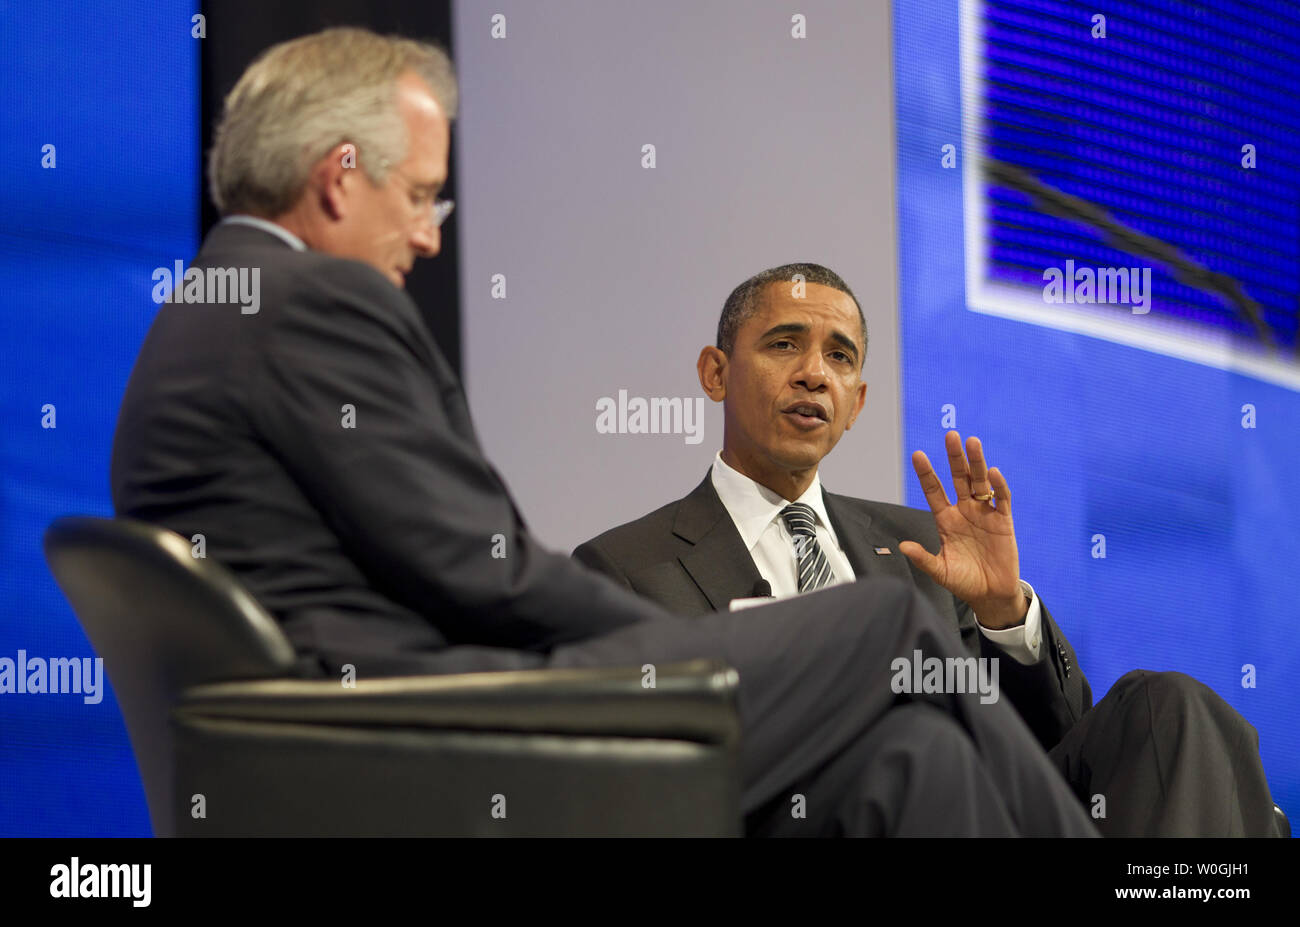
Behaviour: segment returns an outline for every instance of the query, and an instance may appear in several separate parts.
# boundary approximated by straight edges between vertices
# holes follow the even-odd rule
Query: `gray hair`
[[[454,68],[447,53],[436,45],[395,36],[385,37],[360,28],[333,28],[275,45],[265,51],[248,67],[226,99],[210,157],[209,176],[211,196],[221,214],[246,213],[268,217],[282,214],[294,204],[304,189],[312,166],[333,147],[345,142],[355,145],[357,162],[374,184],[382,183],[391,167],[404,159],[409,144],[405,124],[397,109],[397,77],[411,70],[427,83],[448,120],[455,119],[458,97]]]
[[[817,263],[792,263],[763,270],[737,286],[726,299],[718,324],[716,346],[729,356],[733,352],[736,335],[743,323],[758,311],[760,298],[768,286],[778,283],[792,283],[798,274],[805,283],[820,284],[843,292],[853,300],[859,315],[864,363],[868,337],[866,322],[860,304],[846,282],[832,270]]]

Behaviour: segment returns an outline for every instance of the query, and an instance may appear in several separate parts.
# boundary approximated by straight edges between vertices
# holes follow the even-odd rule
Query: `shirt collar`
[[[229,216],[222,219],[220,224],[245,225],[260,229],[276,236],[296,251],[307,251],[307,247],[302,240],[282,226],[270,221],[254,216],[241,214]]]
[[[780,495],[726,464],[717,452],[711,474],[713,486],[732,519],[747,549],[752,551],[763,533],[789,502]],[[819,476],[814,474],[813,481],[805,492],[795,501],[810,506],[834,542],[839,544],[825,507]]]

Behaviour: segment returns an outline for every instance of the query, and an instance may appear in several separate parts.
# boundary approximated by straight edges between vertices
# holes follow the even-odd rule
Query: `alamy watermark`
[[[19,649],[16,658],[0,657],[0,694],[82,694],[84,704],[99,704],[103,698],[103,658],[54,658],[28,657],[26,650]]]
[[[176,260],[172,268],[160,267],[154,269],[151,278],[155,283],[151,294],[155,304],[170,303],[195,304],[230,303],[241,306],[241,314],[256,314],[260,309],[260,267],[231,267],[185,268],[182,261]]]
[[[1046,283],[1043,289],[1043,302],[1058,304],[1085,304],[1100,303],[1132,306],[1132,314],[1147,314],[1150,310],[1151,280],[1151,268],[1076,267],[1072,258],[1065,261],[1065,268],[1049,267],[1042,274]]]
[[[891,663],[891,690],[896,694],[944,694],[979,693],[981,704],[991,704],[999,701],[999,659],[981,657],[947,658],[933,657],[923,658],[921,650],[914,650],[912,657],[897,657]]]
[[[83,898],[130,898],[134,907],[148,907],[151,902],[151,864],[103,864],[81,863],[79,857],[73,856],[68,864],[56,864],[51,869],[50,895],[54,898],[74,899]]]
[[[602,397],[596,401],[596,431],[601,434],[682,434],[686,444],[700,444],[703,436],[704,399],[700,398],[629,397],[627,389],[619,389],[617,400],[612,397]]]

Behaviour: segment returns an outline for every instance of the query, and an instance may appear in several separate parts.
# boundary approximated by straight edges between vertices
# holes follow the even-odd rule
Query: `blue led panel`
[[[1196,262],[1235,279],[1257,304],[1270,337],[1284,358],[1296,358],[1300,275],[1300,110],[1292,99],[1300,85],[1300,4],[1217,4],[1151,0],[1096,7],[1052,0],[993,0],[982,5],[979,132],[988,156],[1018,166],[1049,185],[1097,204],[1121,223],[1172,245]],[[1023,192],[988,184],[980,206],[985,215],[986,277],[990,281],[1044,287],[1043,271],[1072,259],[1079,268],[1151,266],[1151,311],[1260,343],[1265,340],[1242,312],[1212,294],[1179,281],[1165,266],[1127,254],[1087,227],[1038,211]],[[1243,166],[1245,145],[1254,146],[1254,167]],[[1094,16],[1104,14],[1104,37]]]

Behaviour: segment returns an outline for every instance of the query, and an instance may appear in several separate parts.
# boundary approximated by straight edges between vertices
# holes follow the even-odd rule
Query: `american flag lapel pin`
[[[890,555],[893,553],[889,547],[874,547],[875,554],[880,555]]]

